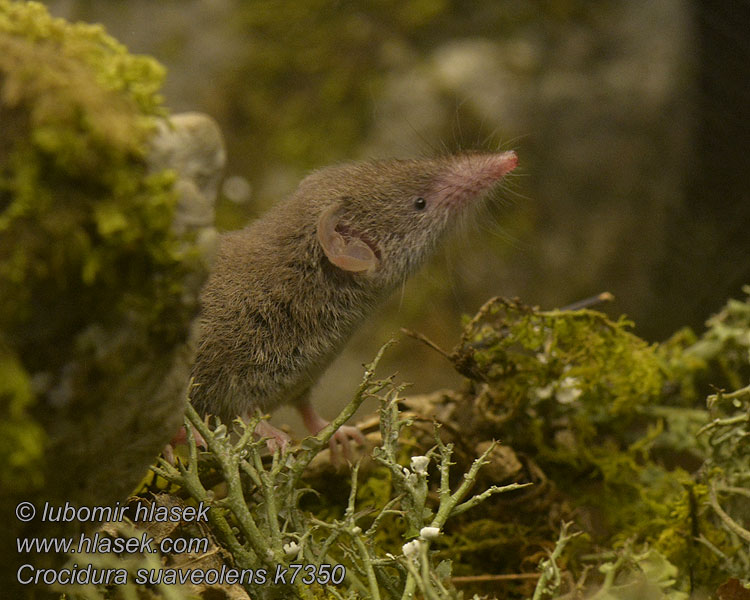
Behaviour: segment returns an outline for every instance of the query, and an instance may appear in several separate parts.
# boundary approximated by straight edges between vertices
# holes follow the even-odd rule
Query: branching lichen
[[[286,587],[285,597],[315,598],[322,589],[335,597],[411,599],[417,590],[426,598],[457,598],[449,580],[450,570],[444,562],[440,569],[429,546],[439,537],[449,519],[470,510],[493,495],[525,487],[518,484],[494,486],[473,496],[468,494],[493,447],[475,460],[459,485],[451,486],[452,445],[443,443],[435,431],[436,448],[422,456],[412,456],[407,467],[399,462],[401,432],[409,426],[409,420],[399,417],[398,402],[401,389],[390,380],[374,380],[374,370],[385,346],[367,370],[355,397],[330,425],[316,436],[304,440],[298,450],[275,453],[269,463],[261,455],[266,441],[252,439],[257,418],[247,424],[237,423],[238,434],[231,435],[223,423],[212,430],[189,408],[188,421],[207,442],[208,452],[199,454],[192,431],[188,426],[189,452],[186,464],[173,465],[163,459],[154,471],[166,480],[188,492],[193,499],[211,506],[211,526],[239,569],[272,569],[298,562],[313,566],[342,565],[346,570],[346,580],[339,586],[303,583],[300,579]],[[312,459],[321,452],[334,432],[366,398],[375,396],[381,399],[381,446],[373,450],[374,459],[390,473],[393,496],[374,514],[371,509],[362,510],[358,504],[359,465],[353,466],[347,503],[341,518],[322,519],[299,508],[299,498],[306,492],[301,481]],[[374,542],[392,515],[408,523],[398,554],[388,552]],[[226,497],[220,498],[200,480],[208,466],[220,473],[226,485]],[[436,460],[440,478],[435,501],[429,497],[429,462]],[[264,598],[270,593],[267,586],[248,586],[252,597]]]
[[[153,469],[175,489],[211,506],[210,526],[227,565],[242,569],[336,565],[347,571],[343,582],[288,583],[283,589],[251,584],[246,587],[252,597],[404,599],[418,597],[438,599],[458,598],[458,586],[493,590],[496,597],[543,599],[570,597],[571,593],[602,600],[643,594],[667,600],[684,600],[691,591],[710,590],[727,581],[742,581],[750,569],[747,517],[749,457],[747,445],[750,387],[710,397],[709,412],[691,407],[687,419],[656,383],[670,379],[657,348],[651,347],[600,314],[542,313],[503,301],[502,317],[490,309],[468,323],[469,331],[480,326],[453,355],[474,378],[457,418],[428,429],[424,413],[403,412],[403,406],[429,407],[429,403],[407,402],[392,379],[376,380],[373,374],[383,349],[367,370],[354,398],[326,431],[303,441],[297,449],[264,457],[265,442],[251,435],[260,416],[246,424],[207,426],[190,408],[189,423],[207,441],[207,452],[199,452],[190,428],[187,464],[162,462]],[[347,477],[336,476],[349,493],[329,496],[329,475],[314,462],[332,434],[367,397],[380,399],[380,434],[371,460],[356,463]],[[464,436],[487,440],[488,431],[524,458],[514,476],[540,485],[488,483],[481,477],[487,462],[501,458],[495,442],[479,443],[480,453],[467,459]],[[484,419],[485,411],[501,389],[516,391],[518,404],[497,421]],[[612,400],[635,389],[648,390],[646,398],[620,400],[618,415],[609,415],[594,403],[595,393]],[[557,398],[561,383],[577,365],[579,394],[568,403]],[[635,373],[654,377],[650,385],[611,374],[610,354],[617,365],[632,365]],[[575,520],[576,534],[565,524],[554,542],[551,514]],[[530,390],[551,384],[559,386],[551,398],[541,398]],[[589,416],[588,426],[578,430],[570,405]],[[534,427],[551,437],[537,448]],[[590,345],[589,349],[570,346],[565,335]],[[511,555],[516,562],[499,562],[501,555]],[[555,449],[567,435],[565,452]],[[315,493],[317,502],[300,502]],[[482,588],[500,583],[508,588]]]

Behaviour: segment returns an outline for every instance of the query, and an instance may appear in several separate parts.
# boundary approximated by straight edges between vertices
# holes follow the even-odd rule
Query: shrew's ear
[[[323,211],[318,221],[317,228],[317,238],[326,256],[332,264],[343,270],[353,272],[373,271],[378,265],[378,259],[373,250],[360,236],[357,232],[347,227],[340,227],[339,206],[335,205]]]

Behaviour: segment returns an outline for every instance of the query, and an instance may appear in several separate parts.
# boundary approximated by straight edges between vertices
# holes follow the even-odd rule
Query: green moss
[[[101,88],[115,92],[133,102],[140,113],[147,115],[162,112],[162,99],[159,93],[165,70],[151,57],[130,55],[124,46],[108,35],[101,26],[81,23],[71,24],[62,19],[51,18],[43,4],[36,2],[14,2],[10,0],[0,0],[0,31],[21,38],[33,44],[42,43],[40,51],[57,50],[73,63],[83,64]],[[138,144],[138,132],[128,131],[122,122],[107,123],[100,113],[91,113],[90,117],[109,132],[118,131],[123,142],[128,139]],[[69,86],[62,72],[56,79],[49,71],[39,79],[35,85],[48,85],[56,82],[63,89]],[[44,108],[52,109],[52,102]]]
[[[455,566],[454,571],[455,575],[466,575],[479,572],[504,573],[522,572],[524,558],[534,554],[540,549],[539,543],[545,541],[539,535],[539,530],[508,520],[504,522],[486,518],[475,518],[465,522],[458,527],[453,527],[437,544],[439,558],[449,558]]]
[[[627,320],[612,321],[593,311],[543,312],[504,300],[491,300],[474,318],[466,320],[463,340],[451,357],[470,380],[465,394],[440,394],[440,401],[457,405],[402,401],[416,413],[399,418],[397,396],[388,392],[381,409],[381,437],[384,445],[373,450],[376,467],[364,460],[355,477],[321,468],[305,474],[303,503],[295,505],[301,491],[285,487],[257,475],[249,477],[246,491],[259,501],[236,500],[230,504],[256,513],[269,507],[257,493],[261,484],[278,492],[277,504],[300,534],[284,525],[285,537],[303,540],[308,550],[318,545],[354,573],[359,552],[369,552],[369,560],[377,569],[383,597],[402,597],[401,588],[393,583],[405,574],[394,561],[404,553],[403,543],[416,537],[420,528],[412,525],[416,519],[428,523],[438,512],[437,499],[443,496],[442,486],[456,486],[476,455],[477,443],[494,438],[511,448],[523,466],[517,479],[535,485],[497,496],[450,519],[432,543],[430,559],[436,575],[450,563],[453,576],[474,576],[477,593],[501,580],[506,597],[531,597],[529,574],[542,568],[542,560],[556,547],[555,566],[571,580],[586,581],[587,590],[609,597],[630,597],[642,589],[656,596],[684,600],[689,592],[710,592],[730,577],[745,578],[750,557],[737,528],[747,519],[747,489],[750,455],[747,443],[750,420],[750,387],[709,398],[709,410],[681,407],[674,399],[665,347],[650,345],[630,333]],[[441,456],[441,477],[431,468],[423,479],[410,477],[409,457],[446,450],[439,434],[447,434],[458,450]],[[555,541],[560,522],[571,520],[584,532],[563,549]],[[425,436],[420,422],[434,414],[453,415],[438,431]],[[215,447],[190,461],[228,460]],[[427,485],[410,491],[422,501],[407,503],[404,487],[419,481]],[[266,465],[277,478],[288,461],[277,459]],[[368,531],[361,547],[350,540],[376,522],[375,532]],[[553,589],[547,596],[558,597],[571,589]],[[475,482],[479,490],[487,484],[480,473]],[[310,438],[302,443],[302,451],[312,447]],[[173,479],[186,480],[174,468]],[[252,461],[257,468],[264,464],[259,457]],[[268,519],[254,516],[265,528]],[[476,590],[461,586],[466,595]]]
[[[52,357],[39,346],[42,338],[47,345],[50,330],[60,333],[53,337],[65,339],[82,320],[112,312],[114,298],[102,298],[101,289],[122,290],[160,270],[168,270],[180,261],[179,247],[169,231],[174,205],[170,176],[147,176],[145,163],[146,141],[153,128],[150,117],[158,113],[161,99],[156,93],[164,73],[153,59],[131,56],[99,27],[69,24],[49,17],[41,4],[0,2],[0,116],[12,124],[0,157],[0,230],[4,237],[0,252],[0,276],[5,284],[0,292],[0,328],[16,341],[36,352],[40,364],[48,364]],[[70,298],[69,311],[53,311],[66,298]],[[28,328],[33,320],[35,333],[21,336],[21,328]],[[152,294],[161,296],[165,291],[153,289]]]
[[[655,399],[660,392],[664,378],[661,364],[656,354],[656,349],[628,331],[630,323],[623,319],[613,322],[595,311],[537,311],[514,302],[497,299],[485,305],[478,315],[467,324],[462,343],[454,354],[456,366],[463,374],[488,383],[487,393],[479,408],[490,423],[507,424],[508,431],[535,432],[535,443],[543,444],[549,454],[578,455],[580,449],[589,447],[596,437],[610,429],[622,430],[623,424],[634,421],[642,407]],[[563,433],[563,429],[573,434],[575,440]],[[512,446],[517,435],[508,439]]]
[[[4,458],[0,471],[0,486],[4,491],[22,494],[30,489],[40,488],[43,483],[41,467],[45,437],[44,433],[35,421],[28,416],[27,409],[33,398],[29,378],[17,359],[7,349],[0,346],[0,413],[3,417],[0,421],[0,456]]]
[[[545,312],[497,298],[487,303],[474,318],[466,321],[462,342],[452,354],[456,367],[473,381],[475,419],[490,436],[529,456],[554,483],[564,499],[585,515],[592,541],[605,547],[621,547],[628,542],[653,548],[679,569],[677,587],[686,591],[690,574],[703,586],[719,585],[722,576],[739,573],[744,554],[738,555],[727,526],[707,505],[707,485],[747,485],[738,474],[750,464],[740,446],[748,420],[728,417],[723,426],[714,423],[710,440],[702,439],[697,432],[711,420],[707,411],[693,408],[700,381],[713,371],[730,382],[747,367],[750,324],[748,304],[731,301],[721,313],[707,322],[711,328],[700,338],[685,330],[662,346],[647,344],[629,331],[630,324],[624,318],[614,322],[593,311]],[[714,411],[746,402],[739,392],[714,400]],[[691,475],[703,461],[704,470],[715,464],[714,474]],[[530,522],[532,515],[514,515],[519,522]]]
[[[721,311],[706,321],[707,329],[700,337],[687,328],[679,331],[663,344],[659,350],[665,362],[672,391],[672,403],[684,406],[693,406],[704,401],[705,396],[718,388],[737,389],[745,385],[750,377],[750,285],[743,288],[747,297],[741,300],[730,299]]]
[[[24,413],[34,405],[39,393],[57,389],[74,411],[76,397],[90,397],[86,402],[101,405],[124,377],[137,378],[132,366],[152,355],[156,363],[183,338],[196,307],[184,304],[182,285],[193,251],[188,239],[178,239],[170,229],[176,201],[171,173],[150,173],[147,164],[148,141],[158,115],[164,114],[158,91],[165,72],[152,58],[131,55],[99,26],[72,24],[50,17],[42,4],[0,0],[0,121],[4,126],[0,145],[0,343],[9,350],[0,357],[0,371],[13,374],[17,384],[4,386],[0,417],[3,427],[24,422]],[[18,446],[5,457],[2,478],[16,472],[10,462],[30,465],[39,458],[41,436],[31,421],[26,421]],[[85,422],[85,411],[76,415]],[[52,417],[46,408],[40,414]]]

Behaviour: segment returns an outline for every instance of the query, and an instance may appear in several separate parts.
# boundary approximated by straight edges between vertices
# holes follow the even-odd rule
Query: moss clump
[[[667,367],[672,395],[672,403],[683,406],[693,406],[717,388],[736,389],[743,387],[750,378],[750,285],[743,288],[747,297],[741,300],[730,299],[721,311],[706,321],[707,330],[699,336],[688,328],[681,330],[660,346],[659,350]]]
[[[696,382],[709,376],[711,363],[720,367],[714,371],[729,381],[747,368],[748,305],[732,301],[720,314],[709,321],[710,329],[701,340],[684,332],[663,346],[649,345],[629,331],[630,324],[622,319],[615,322],[595,311],[539,311],[512,301],[493,299],[467,322],[462,341],[451,355],[458,369],[470,378],[474,412],[471,427],[501,441],[529,459],[554,484],[545,510],[564,513],[566,505],[574,507],[594,545],[619,549],[632,542],[650,547],[678,568],[677,589],[687,590],[690,579],[709,589],[724,577],[741,572],[728,563],[729,556],[736,566],[747,556],[740,554],[725,523],[709,507],[711,485],[730,479],[717,489],[747,484],[719,466],[716,447],[712,451],[697,433],[709,420],[708,412],[695,407]],[[534,514],[517,514],[509,517],[521,523],[533,523]],[[733,461],[741,460],[745,453],[733,447]],[[743,437],[735,431],[735,445]],[[712,464],[712,475],[702,474]],[[719,436],[725,445],[729,436]],[[471,522],[465,530],[471,536]]]
[[[172,225],[177,197],[172,189],[173,173],[152,171],[148,165],[149,141],[164,110],[158,92],[165,71],[151,58],[134,56],[97,26],[72,24],[51,17],[40,3],[0,0],[0,351],[0,508],[8,514],[18,500],[98,505],[121,499],[136,483],[180,419],[187,376],[177,368],[189,359],[186,342],[197,307],[196,294],[187,282],[200,286],[192,238],[175,234]],[[30,523],[24,534],[51,535],[49,531],[32,530],[40,524]],[[0,574],[15,573],[12,560]]]
[[[0,420],[0,455],[2,462],[0,469],[0,489],[20,495],[26,492],[41,487],[43,480],[41,465],[45,437],[41,427],[27,414],[27,409],[33,398],[29,377],[15,356],[0,344],[0,406],[3,410]]]
[[[466,326],[462,342],[453,355],[457,369],[472,379],[486,384],[476,406],[486,421],[513,435],[502,438],[514,447],[523,448],[531,439],[539,451],[552,460],[579,461],[588,454],[595,442],[609,433],[616,434],[638,417],[641,408],[659,396],[665,376],[655,348],[628,331],[630,323],[623,319],[615,323],[596,311],[538,311],[511,301],[496,299],[486,304]]]
[[[96,26],[71,24],[49,17],[42,5],[7,2],[0,2],[0,120],[6,125],[0,152],[0,279],[0,328],[31,370],[48,369],[65,360],[76,333],[87,321],[111,322],[127,310],[153,306],[153,323],[163,322],[164,312],[174,307],[174,289],[163,281],[181,262],[180,247],[170,230],[175,199],[171,191],[171,177],[163,174],[147,175],[146,147],[161,100],[157,93],[164,70],[151,58],[135,57]],[[126,291],[136,288],[138,299]],[[174,341],[154,336],[168,344]]]
[[[158,324],[175,322],[174,315],[183,250],[170,229],[175,200],[169,174],[147,174],[147,140],[153,129],[153,117],[162,112],[158,91],[164,71],[152,58],[132,56],[98,26],[74,25],[50,17],[41,4],[0,1],[0,121],[5,125],[0,150],[0,330],[6,341],[15,348],[29,372],[52,370],[67,361],[77,344],[76,335],[87,322],[112,323],[129,311],[147,309],[153,329],[151,339],[169,348],[185,327],[165,328]]]

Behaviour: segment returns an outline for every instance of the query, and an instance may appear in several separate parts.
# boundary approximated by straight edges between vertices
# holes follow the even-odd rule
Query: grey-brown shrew
[[[214,268],[202,294],[201,334],[193,375],[192,401],[199,413],[218,415],[226,424],[239,416],[247,419],[257,410],[271,412],[284,402],[295,405],[311,433],[318,432],[328,423],[316,413],[309,400],[310,388],[378,302],[385,298],[425,261],[462,214],[473,212],[488,192],[518,165],[515,152],[458,154],[431,159],[383,160],[345,164],[322,169],[307,176],[294,192],[245,229],[222,234]],[[341,427],[331,441],[333,451],[339,443],[347,453],[350,440],[362,442],[362,434],[355,427]],[[256,433],[271,437],[271,445],[286,446],[287,435],[262,421]]]

